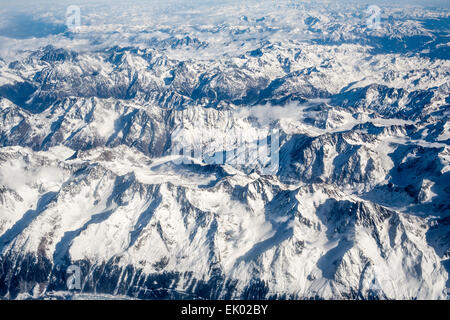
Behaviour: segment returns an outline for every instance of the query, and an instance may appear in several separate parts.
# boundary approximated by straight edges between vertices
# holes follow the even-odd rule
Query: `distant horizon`
[[[80,0],[76,1],[70,0],[62,0],[58,1],[52,0],[41,0],[37,1],[29,0],[17,0],[12,3],[10,0],[0,0],[0,4],[3,6],[14,7],[25,4],[41,5],[80,5],[98,3],[104,2],[108,4],[115,3],[113,2],[120,3],[132,2],[137,5],[139,2],[148,3],[159,3],[164,4],[180,2],[187,4],[192,3],[190,4],[203,3],[203,4],[210,3],[214,4],[221,3],[239,2],[241,3],[246,1],[250,2],[256,0],[209,0],[205,1],[199,0],[191,0],[187,3],[181,0]],[[434,6],[450,7],[450,1],[442,0],[398,0],[394,1],[384,0],[305,0],[258,0],[258,2],[303,2],[307,3],[322,2],[335,2],[340,3],[345,2],[352,3],[354,2],[364,4],[382,4],[391,6],[402,5],[411,6],[411,5]]]

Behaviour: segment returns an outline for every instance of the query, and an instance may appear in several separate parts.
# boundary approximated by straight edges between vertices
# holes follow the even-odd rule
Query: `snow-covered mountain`
[[[32,38],[14,39],[3,37],[9,50],[0,50],[0,298],[51,298],[66,290],[67,268],[77,264],[82,270],[81,293],[150,299],[323,299],[448,299],[450,260],[450,163],[448,9],[382,7],[382,29],[368,27],[366,6],[292,1],[194,4],[190,7],[164,8],[156,13],[144,6],[116,7],[132,19],[107,25],[94,4],[86,7],[85,23],[78,30],[45,36],[37,46]],[[144,22],[147,14],[160,19]]]

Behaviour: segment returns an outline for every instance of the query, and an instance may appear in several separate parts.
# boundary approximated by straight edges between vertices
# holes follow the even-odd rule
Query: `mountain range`
[[[191,12],[186,23],[167,28],[169,21],[149,27],[125,24],[120,32],[108,30],[108,25],[88,23],[76,32],[68,30],[45,38],[53,43],[20,50],[13,56],[5,54],[0,59],[0,297],[8,299],[45,299],[74,297],[67,289],[67,268],[75,264],[82,269],[81,294],[144,299],[448,299],[450,263],[450,91],[449,84],[448,9],[383,7],[382,30],[372,30],[366,22],[365,7],[290,1],[270,7],[266,5],[233,10],[219,23],[190,24]],[[260,148],[266,143],[276,147],[256,166],[241,145]],[[224,153],[221,163],[207,161],[207,156]],[[267,173],[268,162],[276,156],[275,172]]]

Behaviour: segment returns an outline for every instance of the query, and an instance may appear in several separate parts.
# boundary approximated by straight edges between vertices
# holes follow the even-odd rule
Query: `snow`
[[[0,90],[3,96],[0,105],[0,263],[13,262],[17,268],[2,269],[1,277],[11,278],[21,268],[39,268],[47,262],[56,269],[72,263],[88,264],[91,276],[101,272],[105,282],[94,285],[111,288],[111,295],[45,291],[49,283],[20,282],[19,299],[73,299],[124,298],[123,293],[156,293],[193,298],[245,299],[250,285],[262,280],[268,293],[262,297],[346,299],[375,297],[389,299],[448,299],[448,270],[442,261],[448,257],[448,176],[449,168],[448,83],[450,64],[446,57],[429,58],[437,51],[440,31],[422,24],[427,18],[446,18],[447,10],[385,7],[386,13],[394,17],[379,31],[370,31],[360,22],[361,5],[344,10],[312,4],[226,1],[218,4],[167,3],[155,5],[116,2],[106,11],[96,2],[85,4],[82,28],[74,35],[55,34],[42,39],[0,39]],[[253,151],[275,130],[280,133],[276,173],[266,175],[243,146]],[[21,97],[7,93],[26,81],[38,89]],[[429,39],[423,48],[400,47],[415,35]],[[36,7],[35,15],[57,20],[58,4],[48,10]],[[209,164],[204,156],[225,151],[223,163]],[[72,49],[77,58],[42,59],[44,54],[70,53]],[[381,45],[388,39],[401,41],[391,51]],[[269,165],[270,158],[258,153],[260,165]],[[43,263],[31,265],[26,255],[42,259]],[[318,18],[308,26],[307,17]]]

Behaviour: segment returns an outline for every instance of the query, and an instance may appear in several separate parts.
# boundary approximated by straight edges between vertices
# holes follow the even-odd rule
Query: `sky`
[[[2,8],[6,7],[10,9],[19,8],[28,8],[37,6],[44,7],[48,6],[51,7],[74,5],[99,4],[109,5],[114,2],[123,3],[129,2],[134,4],[145,3],[161,4],[174,3],[209,3],[221,3],[235,1],[242,2],[250,0],[17,0],[13,1],[9,0],[0,0]],[[414,5],[437,6],[450,7],[450,1],[446,0],[366,0],[345,0],[344,1],[349,2],[371,4],[400,5]],[[260,0],[258,1],[271,2],[289,1],[302,2],[311,2],[311,0]],[[318,2],[324,1],[329,2],[338,1],[336,0],[314,0]],[[339,0],[338,2],[342,2],[344,0]]]

